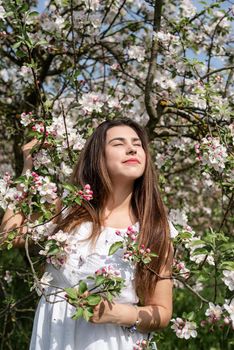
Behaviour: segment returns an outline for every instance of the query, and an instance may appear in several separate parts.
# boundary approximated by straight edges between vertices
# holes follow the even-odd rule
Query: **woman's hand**
[[[121,325],[126,326],[130,326],[136,322],[137,316],[137,311],[135,307],[131,305],[126,304],[122,304],[110,303],[110,302],[106,300],[102,300],[98,305],[94,307],[94,314],[90,320],[90,322],[97,324],[109,323]]]
[[[35,147],[39,142],[38,140],[34,138],[29,142],[27,144],[23,145],[21,149],[22,149],[24,162],[24,166],[22,174],[24,174],[27,170],[31,170],[33,166],[33,163],[31,151],[32,151],[33,147]]]

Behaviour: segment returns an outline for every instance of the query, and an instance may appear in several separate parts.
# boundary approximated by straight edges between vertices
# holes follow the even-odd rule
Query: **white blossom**
[[[222,307],[211,302],[209,302],[209,308],[206,310],[205,315],[208,316],[209,322],[215,322],[221,319],[221,317],[223,312]]]
[[[53,279],[53,277],[51,273],[47,272],[45,272],[39,282],[39,287],[37,282],[35,282],[33,288],[32,286],[31,290],[35,288],[36,291],[39,296],[41,296],[43,291],[44,293],[49,287],[50,283]]]
[[[25,112],[21,114],[20,119],[21,117],[20,121],[22,125],[27,126],[33,121],[33,117],[32,113],[25,113]]]
[[[29,83],[32,83],[33,81],[33,76],[32,71],[30,67],[26,66],[23,65],[20,70],[19,73],[19,74],[23,79],[25,81]]]
[[[206,138],[203,138],[200,145],[197,144],[195,147],[196,153],[198,154],[198,158],[202,163],[203,165],[207,165],[215,169],[216,171],[221,172],[225,167],[225,163],[227,160],[227,156],[228,156],[226,147],[225,146],[221,144],[219,138],[215,138],[210,137]]]
[[[190,337],[194,338],[197,336],[197,332],[196,330],[197,326],[195,322],[191,322],[186,320],[184,320],[178,317],[176,319],[172,319],[171,322],[173,322],[173,325],[171,327],[175,332],[177,337],[180,338],[189,339]]]
[[[203,248],[205,244],[201,243],[200,242],[196,244],[196,241],[198,241],[201,239],[197,237],[192,237],[189,242],[185,245],[190,251],[190,260],[196,262],[194,263],[199,264],[203,262],[204,261],[210,265],[215,265],[214,257],[213,256],[211,252],[209,255],[207,251],[207,254],[196,254],[196,249]]]
[[[19,200],[21,197],[22,193],[19,191],[14,187],[9,187],[9,183],[5,180],[4,179],[0,179],[0,207],[5,210],[6,209],[8,208],[13,210],[15,208],[16,204]]]
[[[223,273],[224,277],[221,279],[224,281],[225,285],[227,285],[230,291],[233,291],[234,289],[234,270],[230,271],[231,270],[224,270]]]
[[[162,42],[166,44],[169,44],[171,41],[173,44],[177,44],[178,42],[178,37],[176,37],[176,36],[169,33],[164,33],[166,32],[157,31],[159,32],[155,32],[154,31],[153,36],[156,40],[160,40]]]
[[[163,72],[163,73],[158,70],[157,69],[154,79],[154,84],[156,84],[156,83],[163,89],[168,90],[166,89],[175,90],[177,87],[177,82],[174,78],[173,80],[170,75],[166,74],[166,72]]]
[[[185,226],[187,225],[188,219],[185,211],[183,210],[175,209],[171,209],[169,213],[169,218],[172,223],[176,225]]]
[[[57,15],[55,19],[50,18],[45,16],[41,16],[41,25],[43,30],[50,32],[52,32],[63,29],[65,25],[65,21],[64,18],[58,15]]]
[[[31,232],[30,236],[32,240],[33,240],[36,242],[41,240],[45,240],[43,239],[46,238],[53,232],[57,225],[50,221],[44,224],[39,225],[39,223],[40,222],[37,221],[33,222],[32,226],[36,226],[37,227],[32,228],[28,227]],[[39,226],[37,226],[38,224]]]
[[[192,287],[195,292],[199,292],[203,290],[204,290],[204,286],[202,282],[196,281],[195,285],[192,286],[194,287]]]
[[[10,272],[11,271],[6,270],[5,273],[4,277],[3,277],[5,281],[9,284],[12,282],[13,278]]]
[[[196,9],[192,3],[192,1],[190,0],[181,0],[179,5],[182,11],[182,16],[187,17],[193,17],[196,13]]]
[[[6,14],[4,7],[0,4],[0,20],[1,20],[5,18],[5,14]]]
[[[107,102],[108,98],[106,95],[99,93],[92,92],[84,94],[83,94],[80,100],[79,101],[84,111],[90,114],[94,111],[99,112],[101,112],[104,105]]]
[[[86,8],[92,11],[97,11],[99,9],[100,5],[100,0],[84,0],[84,5],[85,3]]]
[[[61,170],[62,174],[66,176],[70,176],[72,174],[73,170],[73,169],[64,162],[62,162],[61,165]]]
[[[52,204],[57,197],[57,187],[55,183],[51,182],[50,178],[48,176],[42,177],[43,176],[38,176],[35,183],[38,192],[41,197],[40,202],[43,203],[47,202]]]
[[[230,319],[231,320],[233,329],[234,329],[234,299],[233,297],[230,303],[230,300],[225,299],[225,304],[224,302],[223,308],[228,312]]]
[[[53,235],[49,237],[49,239],[53,239],[59,242],[65,242],[67,240],[68,236],[69,235],[61,230],[58,231],[58,232]]]
[[[41,166],[45,166],[47,167],[52,164],[52,163],[47,150],[43,149],[42,149],[38,152],[37,152],[33,158],[33,162],[35,169],[39,169]]]
[[[145,50],[144,48],[137,45],[134,45],[132,46],[127,49],[127,53],[130,59],[135,59],[139,62],[140,62],[144,61],[145,57]]]
[[[209,265],[213,265],[214,267],[215,263],[214,258],[212,255],[202,254],[190,254],[190,260],[196,262],[194,263],[198,264],[202,263],[205,260]]]

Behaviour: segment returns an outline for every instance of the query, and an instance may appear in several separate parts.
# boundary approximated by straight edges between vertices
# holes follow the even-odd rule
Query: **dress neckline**
[[[129,227],[137,227],[139,226],[139,222],[137,220],[137,222],[133,224],[128,226],[128,227],[122,228],[117,228],[109,226],[104,226],[100,227],[104,230],[105,229],[109,229],[117,231],[127,231],[128,228]]]

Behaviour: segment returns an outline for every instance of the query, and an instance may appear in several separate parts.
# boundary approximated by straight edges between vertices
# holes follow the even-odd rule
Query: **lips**
[[[133,164],[140,164],[140,161],[136,158],[131,158],[127,160],[122,163]]]

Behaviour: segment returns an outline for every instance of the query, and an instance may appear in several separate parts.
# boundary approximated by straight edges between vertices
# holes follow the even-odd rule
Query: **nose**
[[[136,154],[137,152],[137,151],[132,144],[131,146],[128,147],[130,148],[128,148],[126,153],[132,155],[132,154]]]

